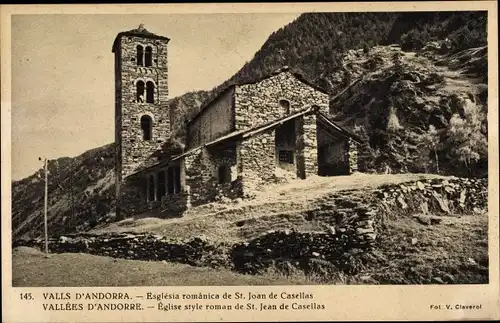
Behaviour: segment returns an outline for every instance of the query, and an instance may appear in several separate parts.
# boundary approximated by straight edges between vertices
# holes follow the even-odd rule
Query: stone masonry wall
[[[347,156],[349,168],[349,174],[352,174],[358,171],[358,144],[350,138],[347,142]]]
[[[119,199],[117,205],[117,210],[121,217],[122,218],[133,215],[142,213],[148,210],[150,207],[147,202],[145,191],[146,184],[144,179],[136,177],[132,178],[128,176],[121,184],[121,189]]]
[[[161,210],[162,214],[169,213],[173,216],[177,216],[185,211],[191,207],[191,198],[189,188],[185,187],[179,193],[173,194],[168,194],[161,197]]]
[[[316,116],[314,113],[309,115],[305,115],[302,117],[303,121],[303,137],[302,141],[303,143],[304,173],[306,178],[310,176],[318,174],[318,162],[317,131],[317,127]]]
[[[275,150],[275,134],[274,130],[271,130],[257,135],[241,142],[237,152],[238,164],[238,173],[242,180],[242,184],[243,194],[247,195],[256,190],[263,184],[273,182],[275,178],[276,163]]]
[[[253,84],[247,84],[235,87],[235,130],[252,128],[286,116],[287,112],[280,104],[280,100],[287,100],[290,104],[288,113],[294,113],[314,105],[319,107],[321,112],[328,114],[329,96],[313,88],[299,80],[289,72],[284,72]],[[240,158],[242,162],[240,166],[243,177],[243,187],[249,191],[262,184],[276,179],[276,156],[274,138],[269,132],[241,144]],[[304,178],[317,173],[317,153],[316,116],[312,114],[297,118],[295,122],[295,130],[296,136],[295,153],[296,173],[299,177]]]
[[[187,149],[194,148],[218,138],[232,131],[234,123],[233,104],[234,95],[233,91],[227,91],[212,102],[188,125],[188,136]]]
[[[139,168],[155,162],[151,157],[152,153],[159,148],[170,134],[170,119],[167,104],[169,91],[168,82],[167,41],[161,40],[127,36],[122,36],[115,54],[119,58],[115,60],[119,63],[114,67],[120,70],[116,85],[117,89],[117,105],[116,110],[117,116],[117,134],[118,145],[121,150],[120,154],[121,158],[121,171],[122,177],[128,176]],[[136,92],[136,83],[140,80],[145,82],[153,81],[155,85],[154,94],[154,103],[138,102]],[[153,67],[137,66],[136,55],[136,45],[149,46],[153,47]],[[152,117],[152,140],[142,140],[141,118],[144,114]]]
[[[313,88],[299,80],[289,72],[284,72],[253,84],[248,84],[237,86],[235,90],[235,129],[238,130],[251,128],[282,117],[286,115],[279,103],[280,100],[288,100],[290,103],[290,113],[301,111],[309,106],[316,105],[320,107],[320,111],[328,116],[329,96]]]
[[[236,167],[236,147],[229,147],[223,148],[219,147],[210,149],[204,148],[197,151],[185,157],[186,173],[186,184],[189,188],[191,203],[194,206],[213,201],[220,197],[225,196],[233,198],[241,195],[240,182],[240,176]],[[231,178],[230,183],[219,183],[218,168],[223,165],[229,167]]]

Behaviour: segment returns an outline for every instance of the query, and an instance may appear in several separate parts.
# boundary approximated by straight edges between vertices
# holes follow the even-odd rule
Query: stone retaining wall
[[[260,273],[271,267],[282,267],[285,271],[291,265],[307,271],[321,263],[322,269],[326,266],[349,273],[356,273],[360,266],[370,255],[370,251],[377,247],[377,230],[383,230],[382,222],[390,215],[399,216],[428,213],[445,215],[450,214],[473,214],[487,210],[487,179],[448,178],[427,180],[383,186],[371,191],[341,191],[319,200],[303,215],[307,221],[317,221],[323,223],[325,228],[324,232],[300,232],[292,230],[269,231],[257,238],[232,245],[210,241],[202,237],[197,237],[181,241],[151,234],[70,235],[51,239],[49,245],[51,252],[81,252],[118,258],[178,262],[198,266],[224,267],[244,273]],[[22,245],[43,248],[43,239],[25,241],[14,241],[14,247]]]

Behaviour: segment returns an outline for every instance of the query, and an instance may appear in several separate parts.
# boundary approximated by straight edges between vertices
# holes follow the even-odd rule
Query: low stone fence
[[[419,181],[379,187],[376,193],[377,201],[380,205],[379,211],[396,210],[400,213],[405,212],[411,212],[430,213],[443,215],[452,214],[469,214],[478,213],[487,209],[488,199],[488,182],[487,178],[476,179],[462,178],[449,178],[447,179],[435,179]]]
[[[280,264],[287,263],[300,269],[307,271],[312,259],[321,260],[340,270],[348,272],[355,272],[359,267],[351,260],[351,255],[360,250],[366,249],[367,245],[361,240],[356,239],[357,235],[353,232],[346,231],[337,233],[299,232],[286,230],[284,231],[271,231],[264,235],[254,240],[237,244],[232,247],[231,252],[232,263],[236,270],[240,272],[253,274],[265,271],[267,268],[275,266],[279,267]]]
[[[160,261],[177,262],[197,266],[223,267],[240,272],[253,274],[261,272],[274,265],[281,259],[294,262],[294,266],[304,269],[308,266],[310,259],[321,259],[342,270],[353,271],[346,255],[354,248],[363,246],[352,244],[352,233],[346,232],[334,235],[327,233],[302,233],[293,231],[272,231],[252,241],[231,245],[213,242],[197,237],[189,240],[181,241],[171,240],[161,236],[145,234],[79,235],[70,235],[49,239],[49,249],[51,253],[85,253],[116,258],[150,261]],[[27,241],[19,240],[14,243],[14,247],[21,246],[27,246],[42,249],[44,245],[43,239],[35,239]]]
[[[202,237],[196,237],[181,241],[151,234],[134,234],[128,233],[96,235],[84,234],[63,236],[49,240],[49,250],[54,253],[79,252],[125,259],[178,262],[198,266],[223,267],[245,273],[260,273],[271,267],[277,267],[285,271],[289,270],[291,265],[307,272],[319,266],[323,270],[330,267],[349,273],[356,273],[370,256],[370,251],[377,247],[377,230],[384,230],[380,224],[389,213],[395,216],[412,215],[416,213],[428,213],[445,215],[472,214],[485,211],[487,207],[487,179],[448,178],[427,180],[378,187],[371,192],[347,191],[336,192],[319,202],[304,214],[305,220],[321,222],[325,228],[324,232],[300,232],[292,230],[276,231],[272,230],[252,240],[231,245],[212,241]],[[44,243],[42,239],[14,241],[14,246],[28,246],[42,248]]]
[[[165,260],[193,265],[195,266],[232,267],[228,263],[228,258],[225,253],[228,246],[209,242],[205,239],[198,237],[182,241],[177,241],[160,236],[151,234],[143,234],[121,233],[119,234],[110,234],[92,235],[88,234],[72,235],[68,235],[49,239],[49,251],[52,253],[83,253],[127,259],[151,261],[160,261]],[[22,246],[34,247],[42,249],[44,245],[44,239],[34,239],[32,240],[18,240],[13,243],[13,247]]]

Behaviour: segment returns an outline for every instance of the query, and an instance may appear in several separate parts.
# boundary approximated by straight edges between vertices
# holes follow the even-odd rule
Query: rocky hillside
[[[50,161],[48,165],[49,178],[48,193],[48,214],[50,235],[61,234],[65,232],[77,232],[84,231],[99,223],[105,222],[113,217],[112,208],[114,201],[114,149],[112,144],[90,150],[74,158],[65,157]],[[12,218],[13,238],[26,237],[35,237],[43,235],[44,201],[44,177],[43,168],[34,174],[24,179],[12,183]]]
[[[487,47],[466,49],[456,53],[448,53],[446,42],[429,42],[423,49],[416,51],[403,51],[400,46],[376,46],[368,50],[349,50],[343,58],[343,64],[350,72],[355,82],[331,101],[331,113],[336,120],[365,139],[360,161],[362,170],[369,171],[428,172],[450,174],[465,176],[483,176],[487,174]]]

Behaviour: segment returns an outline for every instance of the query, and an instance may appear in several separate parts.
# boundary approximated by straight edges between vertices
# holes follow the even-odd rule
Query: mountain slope
[[[64,157],[49,161],[48,166],[49,179],[48,192],[48,220],[50,235],[78,231],[83,231],[112,218],[112,208],[114,204],[114,145],[110,144],[105,146],[90,150],[74,158]],[[12,218],[13,238],[24,237],[35,237],[43,235],[44,201],[44,177],[43,168],[34,174],[24,179],[12,182]]]
[[[406,12],[404,13],[307,13],[300,16],[294,21],[273,33],[256,53],[252,60],[248,62],[227,81],[208,92],[191,92],[171,101],[171,109],[176,112],[176,120],[188,120],[199,111],[201,103],[192,105],[178,105],[177,102],[204,101],[211,99],[230,84],[251,82],[284,67],[288,66],[304,75],[312,82],[328,91],[331,95],[335,95],[353,80],[349,71],[343,68],[342,57],[345,51],[351,49],[369,48],[378,45],[399,44],[403,42],[407,49],[419,48],[424,43],[449,38],[451,45],[451,50],[455,52],[472,47],[486,46],[486,12]],[[190,98],[194,96],[196,100]]]
[[[364,171],[375,170],[384,171],[387,165],[390,169],[405,172],[438,172],[466,176],[484,176],[487,171],[487,84],[481,71],[486,64],[487,58],[487,47],[467,49],[455,54],[438,54],[439,47],[429,43],[425,49],[417,52],[404,52],[397,46],[377,46],[366,52],[362,50],[348,52],[344,57],[344,63],[358,81],[346,91],[337,96],[331,103],[333,117],[341,124],[351,129],[366,140],[361,150],[360,166]]]

